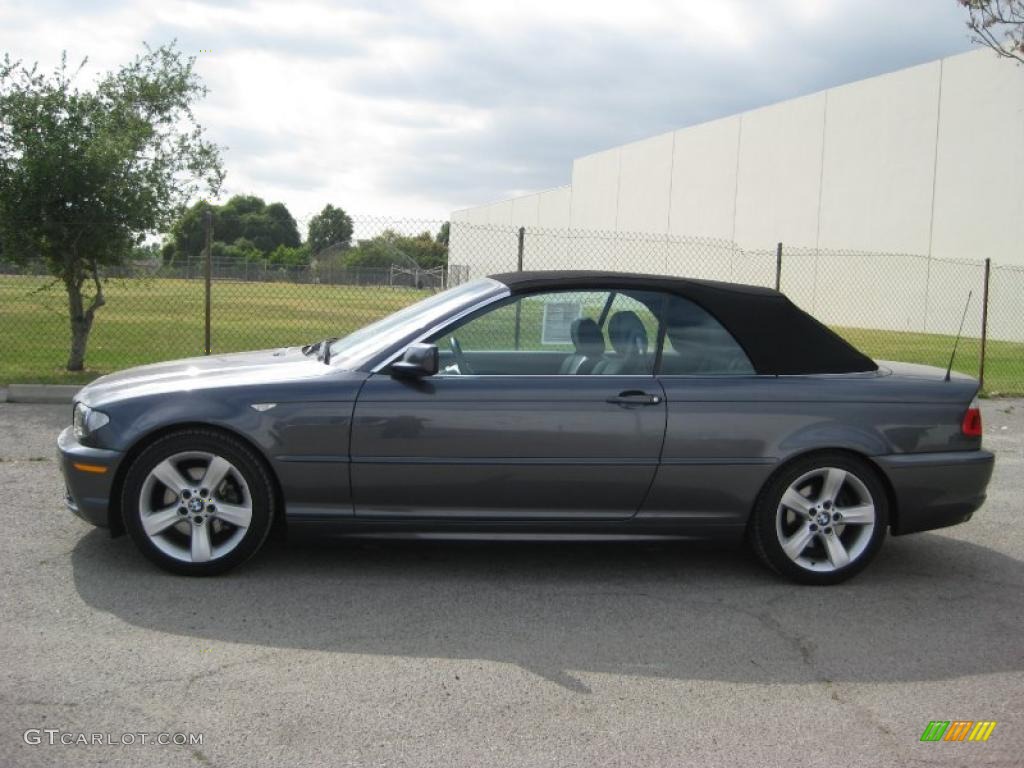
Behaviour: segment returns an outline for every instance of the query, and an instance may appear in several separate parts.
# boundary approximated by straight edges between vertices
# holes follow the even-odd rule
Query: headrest
[[[605,348],[604,337],[598,325],[593,319],[584,317],[573,321],[570,327],[570,336],[578,354],[590,357],[597,357],[603,355]]]
[[[614,314],[609,320],[609,338],[614,349],[622,356],[630,356],[646,354],[648,346],[648,339],[645,327],[634,311],[621,311]]]

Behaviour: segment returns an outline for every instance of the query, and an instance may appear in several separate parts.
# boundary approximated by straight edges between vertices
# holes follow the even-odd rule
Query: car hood
[[[140,366],[100,377],[79,392],[76,399],[94,407],[110,401],[142,396],[191,391],[222,387],[283,383],[318,378],[336,370],[317,359],[316,355],[308,356],[303,354],[301,348],[293,347],[190,358]]]

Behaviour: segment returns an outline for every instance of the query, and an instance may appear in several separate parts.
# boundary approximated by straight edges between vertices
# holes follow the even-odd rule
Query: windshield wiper
[[[338,337],[332,337],[317,343],[316,348],[318,355],[318,359],[322,360],[325,364],[329,364],[331,356],[331,345],[338,340]]]
[[[337,341],[339,337],[332,337],[323,340],[307,344],[301,347],[301,351],[304,355],[309,356],[313,354],[317,355],[318,359],[322,359],[325,363],[329,363],[330,357],[330,346],[333,342]]]

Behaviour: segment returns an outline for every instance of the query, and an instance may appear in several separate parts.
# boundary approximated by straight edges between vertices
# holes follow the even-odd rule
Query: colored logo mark
[[[996,721],[930,721],[921,736],[919,741],[926,742],[949,741],[987,741],[991,735],[997,723]]]

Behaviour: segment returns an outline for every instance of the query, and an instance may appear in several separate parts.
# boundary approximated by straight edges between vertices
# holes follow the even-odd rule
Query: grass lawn
[[[204,354],[204,294],[202,281],[151,279],[112,281],[105,288],[107,305],[98,310],[88,346],[85,372],[71,374],[62,369],[66,363],[70,339],[65,294],[61,286],[39,291],[48,282],[40,278],[0,276],[0,385],[12,383],[82,383],[112,371],[151,362]],[[214,282],[212,298],[212,346],[214,353],[295,345],[347,333],[426,296],[427,292],[406,288],[219,282]]]
[[[837,327],[836,331],[866,354],[876,359],[918,363],[947,367],[955,338],[948,335]],[[1024,395],[1024,343],[988,340],[986,345],[985,380],[985,393],[989,395]],[[981,344],[980,339],[964,337],[959,342],[953,369],[978,377]]]
[[[201,281],[146,279],[110,282],[106,289],[108,304],[98,311],[87,354],[88,371],[75,374],[64,372],[69,340],[65,295],[59,286],[39,291],[48,281],[43,278],[0,276],[0,385],[25,382],[83,383],[109,371],[156,361],[203,354],[203,286]],[[213,352],[225,352],[300,344],[325,337],[342,335],[425,296],[426,292],[406,288],[308,285],[273,283],[214,282],[213,291]],[[951,336],[837,327],[837,331],[871,357],[946,366],[953,343]],[[986,364],[986,390],[992,394],[1024,394],[1024,343],[989,341]],[[954,369],[978,375],[979,340],[961,339]]]

